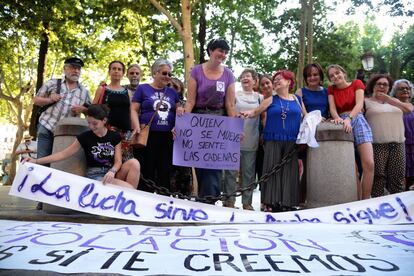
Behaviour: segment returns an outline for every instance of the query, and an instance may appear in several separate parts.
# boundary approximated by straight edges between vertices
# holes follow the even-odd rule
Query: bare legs
[[[125,187],[136,189],[139,183],[140,175],[140,165],[137,159],[131,159],[123,163],[120,169],[117,173],[115,179],[113,180],[114,184]]]
[[[374,175],[374,165],[373,152],[373,148],[371,143],[364,143],[357,146],[358,151],[360,156],[363,170],[363,176],[361,182],[361,186],[358,190],[358,199],[367,199],[371,197],[371,192],[373,183]]]

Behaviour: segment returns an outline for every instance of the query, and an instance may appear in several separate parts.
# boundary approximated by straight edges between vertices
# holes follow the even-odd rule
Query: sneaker
[[[243,209],[245,210],[249,210],[254,211],[254,209],[251,204],[243,204]]]

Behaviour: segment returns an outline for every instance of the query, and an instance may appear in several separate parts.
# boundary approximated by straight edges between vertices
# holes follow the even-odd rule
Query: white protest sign
[[[110,185],[104,185],[100,182],[31,163],[21,164],[10,191],[10,195],[43,202],[66,208],[103,216],[138,221],[151,221],[159,223],[167,222],[216,223],[325,223],[352,224],[406,224],[413,223],[414,207],[414,191],[406,192],[373,199],[332,206],[320,208],[280,213],[253,212],[227,208],[178,199]]]
[[[125,275],[295,275],[302,273],[309,275],[413,275],[414,265],[414,225],[363,225],[307,224],[306,228],[291,224],[210,225],[200,226],[163,227],[136,225],[103,225],[60,222],[25,222],[0,220],[0,269],[18,269],[42,271],[53,271],[61,273],[117,273]]]

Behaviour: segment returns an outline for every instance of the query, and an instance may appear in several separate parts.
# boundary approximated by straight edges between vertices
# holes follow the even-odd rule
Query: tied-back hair
[[[121,65],[123,73],[124,71],[125,73],[125,67],[124,63],[118,60],[115,60],[111,62],[110,63],[108,67],[108,70],[111,70],[112,65],[115,63],[119,63]]]
[[[333,68],[338,70],[342,72],[345,76],[345,80],[348,81],[348,78],[346,70],[341,66],[337,64],[332,64],[327,67],[327,76],[329,81],[331,81],[329,75],[329,70]]]
[[[88,108],[86,114],[86,115],[94,118],[98,120],[102,120],[106,118],[108,118],[110,110],[108,106],[104,104],[91,104]]]
[[[383,78],[387,79],[389,85],[387,93],[389,93],[391,89],[394,82],[392,78],[389,74],[374,74],[369,80],[366,87],[366,94],[367,96],[371,96],[373,93],[376,82],[380,79]]]
[[[207,53],[209,57],[210,55],[210,51],[214,51],[216,49],[222,49],[226,51],[230,51],[230,47],[228,43],[225,39],[221,38],[217,38],[219,39],[213,39],[208,43],[207,48]]]

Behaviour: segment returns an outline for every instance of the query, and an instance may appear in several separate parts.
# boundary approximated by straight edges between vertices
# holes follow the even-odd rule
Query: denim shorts
[[[373,137],[371,129],[368,123],[362,113],[358,113],[353,119],[351,123],[354,140],[355,145],[357,146],[364,143],[372,143],[373,141]],[[344,119],[348,117],[350,113],[345,113],[340,115],[341,118]]]
[[[109,170],[111,168],[103,167],[89,167],[91,168],[87,168],[86,175],[86,177],[91,179],[100,181],[105,175]]]

